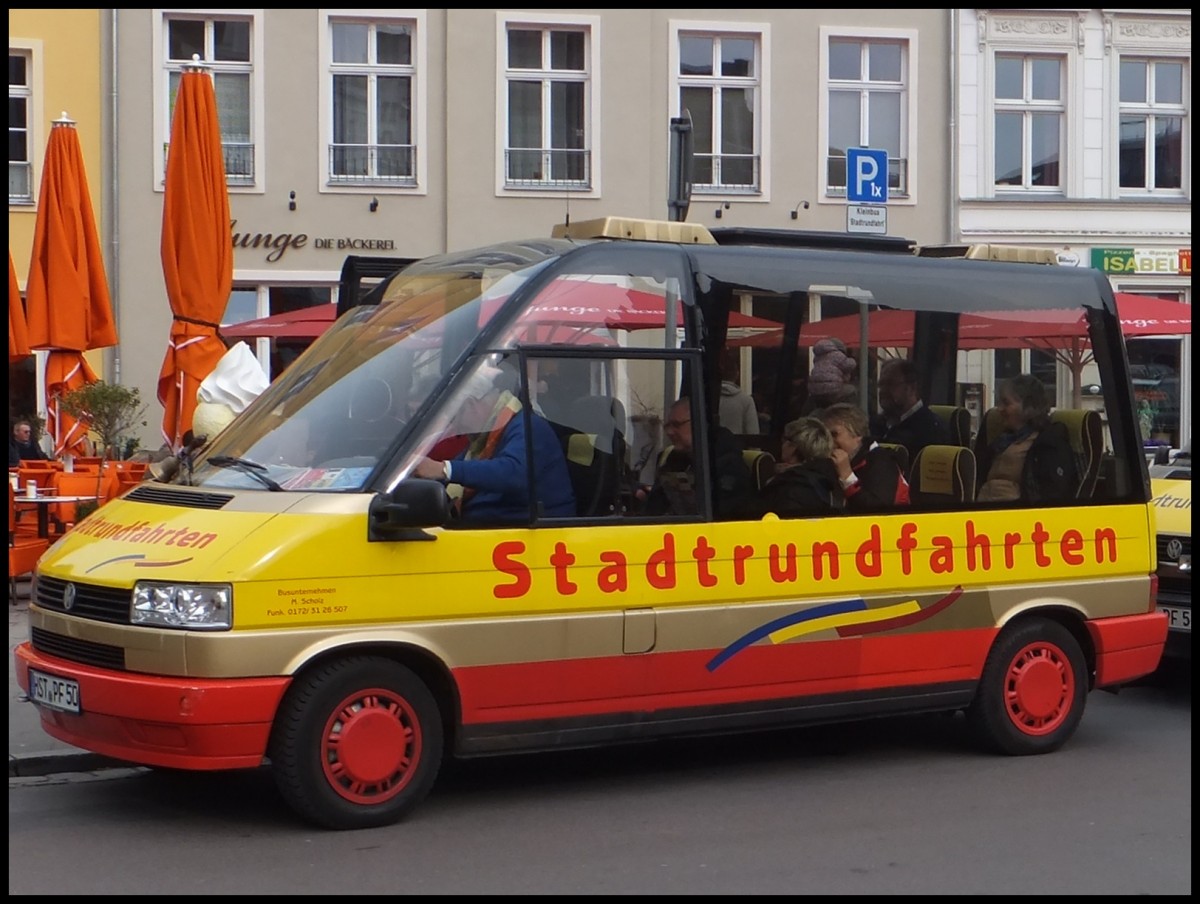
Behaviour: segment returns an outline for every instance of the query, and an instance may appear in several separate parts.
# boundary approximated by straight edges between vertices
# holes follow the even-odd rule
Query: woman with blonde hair
[[[834,442],[827,428],[818,418],[802,417],[787,423],[783,432],[779,470],[760,490],[757,499],[748,504],[747,517],[759,517],[768,512],[787,518],[817,516],[844,510],[845,500],[831,457]]]

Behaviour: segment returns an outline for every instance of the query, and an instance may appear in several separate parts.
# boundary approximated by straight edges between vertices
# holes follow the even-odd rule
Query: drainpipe
[[[113,309],[114,325],[117,331],[118,343],[114,348],[112,362],[112,382],[119,385],[121,380],[121,351],[122,335],[120,330],[119,263],[118,167],[120,158],[118,144],[118,67],[117,63],[118,41],[118,9],[110,9],[110,113],[109,146],[111,155],[109,200],[107,220],[109,241],[109,265],[108,270],[110,287],[114,300]]]
[[[960,234],[958,193],[960,189],[958,182],[959,170],[958,118],[959,94],[958,74],[959,70],[958,49],[958,36],[959,20],[958,9],[948,9],[949,15],[949,88],[950,112],[948,125],[949,131],[949,152],[950,190],[948,194],[948,214],[947,221],[950,233],[947,240],[952,243],[957,242]]]

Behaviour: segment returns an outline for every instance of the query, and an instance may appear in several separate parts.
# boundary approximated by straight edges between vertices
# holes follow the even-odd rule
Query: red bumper
[[[1157,669],[1163,653],[1168,629],[1168,620],[1165,613],[1157,611],[1139,615],[1088,621],[1087,625],[1096,651],[1096,687],[1108,687],[1123,684],[1152,673]]]
[[[260,766],[265,754],[271,726],[280,701],[291,679],[284,677],[233,679],[190,679],[161,677],[100,669],[37,653],[27,641],[13,650],[17,682],[24,692],[29,693],[29,668],[80,683],[80,714],[60,712],[39,706],[42,727],[50,736],[77,747],[133,763],[193,770],[214,770]]]

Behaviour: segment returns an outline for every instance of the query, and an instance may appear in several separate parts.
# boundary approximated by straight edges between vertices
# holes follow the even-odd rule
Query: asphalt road
[[[474,761],[449,768],[424,804],[401,825],[356,832],[326,832],[301,824],[283,804],[264,770],[214,776],[138,770],[9,779],[9,894],[955,894],[1191,894],[1191,688],[1190,672],[1169,683],[1092,694],[1080,730],[1063,750],[1045,757],[1009,758],[980,754],[967,744],[958,718],[928,716],[767,734],[669,742],[639,747]]]

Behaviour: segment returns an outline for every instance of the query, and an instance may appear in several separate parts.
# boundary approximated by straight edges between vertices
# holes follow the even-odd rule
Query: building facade
[[[109,242],[114,303],[119,311],[120,344],[105,357],[104,374],[153,397],[171,322],[159,254],[164,173],[174,86],[182,66],[196,56],[212,70],[217,91],[233,222],[234,286],[225,324],[334,300],[346,254],[418,257],[514,237],[548,235],[554,223],[612,214],[667,218],[670,120],[690,115],[697,163],[688,221],[715,225],[846,230],[846,148],[861,145],[888,150],[890,231],[927,243],[950,239],[950,187],[945,175],[950,143],[950,20],[948,11],[876,11],[868,28],[853,11],[627,10],[272,10],[98,10],[101,69],[96,79],[110,124],[103,157],[112,183]],[[296,350],[258,339],[259,359],[272,371],[284,367]],[[143,445],[158,446],[154,405]]]
[[[1186,10],[964,9],[954,11],[956,150],[952,160],[955,207],[953,230],[960,241],[1033,245],[1056,250],[1060,264],[1096,268],[1107,274],[1115,290],[1191,302],[1190,12]],[[1148,439],[1177,446],[1190,444],[1192,425],[1192,343],[1188,337],[1130,339],[1126,345],[1135,370],[1135,391],[1150,405]],[[1071,390],[1063,366],[1027,351],[1023,359],[990,358],[978,378],[986,388],[1007,368],[1039,371],[1057,384],[1060,405],[1066,403]]]

